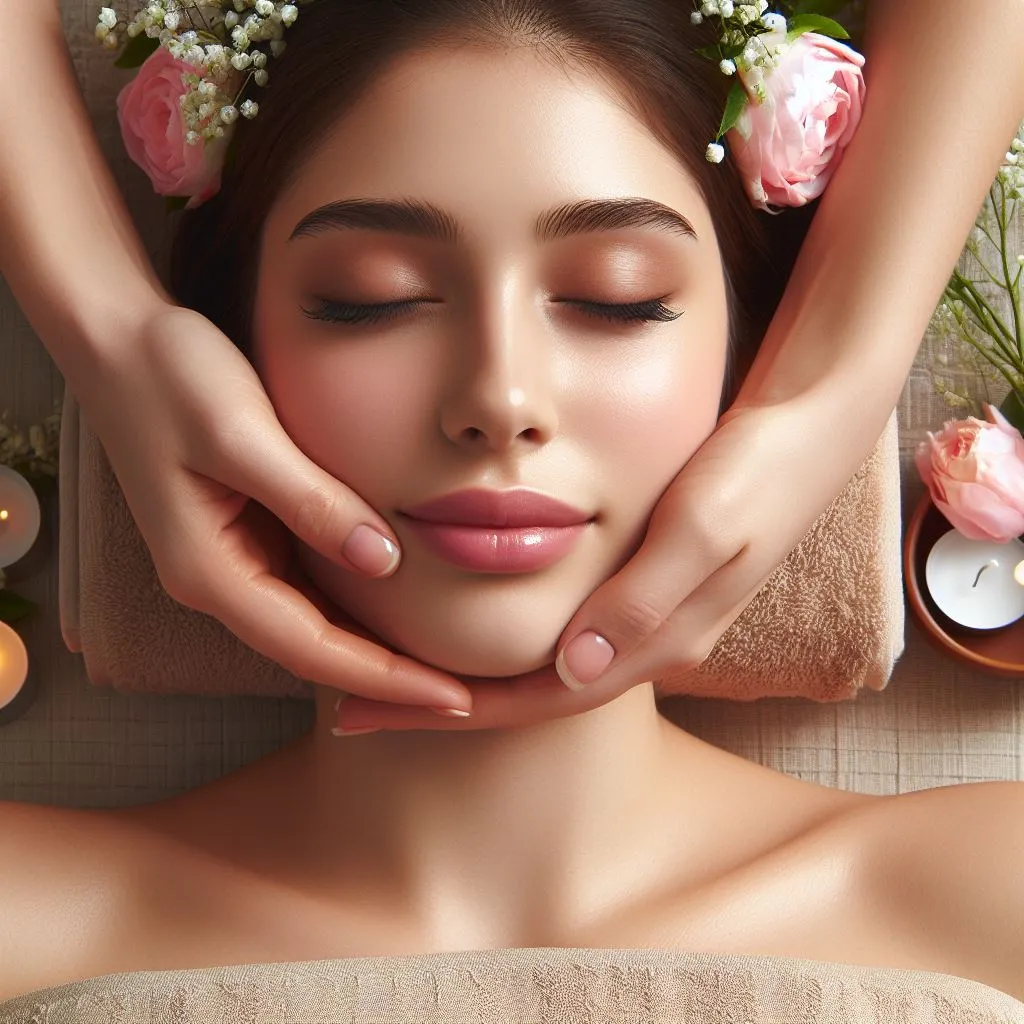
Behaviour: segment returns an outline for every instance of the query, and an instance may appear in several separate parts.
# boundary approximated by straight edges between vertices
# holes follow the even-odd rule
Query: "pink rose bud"
[[[782,47],[778,66],[768,71],[757,67],[739,73],[750,100],[729,135],[732,151],[752,201],[761,209],[802,206],[821,195],[837,166],[861,119],[865,90],[862,68],[866,59],[851,48],[828,37],[808,31],[789,44],[783,32],[771,31],[758,37],[771,50]],[[760,102],[755,90],[760,85],[766,97]]]
[[[916,454],[916,465],[934,503],[954,528],[970,539],[1004,542],[1024,534],[1024,438],[995,408],[985,406],[987,422],[971,417],[966,420],[948,422],[938,435],[929,432],[928,440],[921,443]]]
[[[228,133],[223,137],[192,145],[186,142],[186,127],[179,100],[188,90],[182,74],[197,71],[192,66],[176,59],[161,45],[140,67],[137,75],[120,93],[117,98],[118,118],[128,155],[149,177],[157,193],[166,196],[189,196],[191,207],[205,201],[219,190],[222,169],[228,141]]]

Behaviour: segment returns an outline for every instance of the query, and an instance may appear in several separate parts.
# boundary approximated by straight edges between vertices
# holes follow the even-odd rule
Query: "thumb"
[[[225,483],[264,505],[297,537],[324,557],[344,567],[370,577],[380,577],[392,574],[399,564],[401,552],[399,543],[389,526],[358,494],[323,470],[299,449],[279,424],[274,424],[276,429],[264,432],[259,446],[247,445],[225,462],[230,464],[221,475]]]
[[[668,622],[682,602],[731,558],[717,544],[694,544],[689,530],[672,531],[668,524],[657,528],[653,523],[639,549],[627,564],[589,596],[566,626],[559,641],[555,665],[559,676],[570,689],[577,690],[604,674],[613,662],[620,663],[632,654]]]

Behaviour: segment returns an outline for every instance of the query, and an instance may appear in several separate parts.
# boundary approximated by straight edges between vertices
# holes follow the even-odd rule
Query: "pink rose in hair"
[[[769,210],[770,206],[802,206],[821,195],[835,170],[860,121],[864,99],[863,56],[842,43],[810,31],[788,44],[782,31],[772,31],[759,37],[769,48],[782,47],[778,66],[767,72],[756,68],[738,74],[751,100],[729,134],[730,145],[750,197],[759,208]],[[759,104],[755,89],[760,82],[767,95]]]
[[[157,193],[166,196],[190,196],[189,207],[197,206],[219,190],[228,136],[192,146],[186,142],[186,128],[179,100],[188,90],[182,79],[183,74],[197,71],[192,66],[176,59],[161,45],[141,66],[136,77],[120,92],[117,99],[118,117],[126,149],[132,160],[148,175]]]
[[[987,422],[971,417],[966,420],[948,422],[938,435],[929,432],[928,440],[921,443],[916,455],[916,464],[936,506],[956,529],[971,539],[1004,542],[1024,534],[1024,438],[995,408],[985,406]]]

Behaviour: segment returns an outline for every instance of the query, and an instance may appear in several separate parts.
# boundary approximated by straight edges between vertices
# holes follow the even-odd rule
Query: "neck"
[[[267,762],[283,757],[251,791],[260,791],[265,831],[268,805],[274,807],[272,831],[282,839],[274,864],[289,864],[291,873],[322,899],[345,901],[351,893],[378,894],[416,919],[447,928],[457,914],[460,928],[484,945],[499,935],[539,935],[561,928],[578,933],[582,916],[618,903],[642,889],[651,890],[680,865],[671,863],[670,827],[686,780],[680,776],[680,744],[721,756],[659,716],[651,684],[643,684],[591,712],[507,730],[381,732],[342,738],[332,736],[334,692],[322,688],[317,697],[318,718],[314,730]]]

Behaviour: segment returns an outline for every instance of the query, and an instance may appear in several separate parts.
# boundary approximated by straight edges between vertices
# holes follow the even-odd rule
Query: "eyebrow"
[[[329,231],[351,229],[393,233],[452,243],[460,242],[464,234],[453,216],[430,203],[410,199],[394,200],[356,198],[333,202],[318,208],[301,219],[289,237],[289,241],[319,235]],[[668,206],[646,198],[618,198],[614,199],[587,199],[563,204],[542,214],[533,225],[536,241],[547,242],[576,235],[630,228],[649,229],[698,239],[690,220]]]

